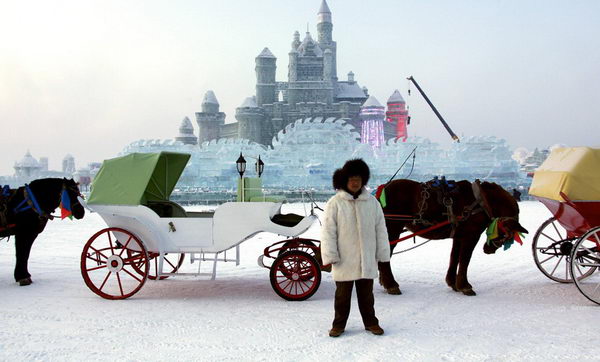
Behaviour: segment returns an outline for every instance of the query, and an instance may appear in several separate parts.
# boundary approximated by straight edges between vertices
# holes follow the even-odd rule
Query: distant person
[[[516,189],[513,188],[512,193],[513,196],[516,201],[520,202],[521,200],[521,192]]]
[[[335,316],[329,333],[329,337],[337,337],[344,333],[351,306],[352,288],[355,284],[360,313],[366,330],[376,335],[382,335],[385,331],[380,327],[374,311],[373,279],[378,277],[378,262],[390,262],[390,249],[383,211],[377,199],[368,192],[365,187],[369,179],[370,173],[368,165],[361,159],[354,159],[346,162],[342,168],[336,170],[333,176],[333,186],[338,192],[327,202],[321,237],[321,252],[324,265],[332,264],[332,272],[336,287],[334,306]]]

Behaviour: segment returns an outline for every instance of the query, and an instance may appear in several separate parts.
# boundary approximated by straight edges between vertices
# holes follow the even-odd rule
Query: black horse
[[[0,202],[0,218],[0,237],[15,236],[16,262],[14,273],[15,280],[22,286],[29,285],[32,281],[27,266],[31,248],[34,241],[44,229],[48,220],[55,218],[51,214],[60,204],[62,200],[70,203],[72,215],[77,219],[83,218],[85,211],[77,198],[80,194],[77,184],[71,179],[47,178],[32,181],[29,185],[14,189],[2,196],[4,202]],[[67,192],[63,197],[63,190]],[[69,199],[65,200],[67,194]]]
[[[385,189],[387,203],[383,210],[386,215],[406,215],[410,217],[386,216],[386,224],[390,241],[397,240],[405,228],[413,232],[418,232],[436,225],[446,222],[445,226],[425,232],[419,236],[429,239],[441,239],[452,238],[453,244],[446,279],[446,284],[455,291],[459,291],[466,295],[476,295],[467,278],[468,267],[474,249],[481,235],[495,218],[499,231],[497,237],[484,245],[483,249],[486,254],[493,254],[503,244],[512,240],[516,232],[528,233],[518,222],[519,208],[513,196],[496,183],[460,181],[451,184],[452,188],[447,184],[437,187],[430,183],[421,183],[404,179],[392,181]],[[380,282],[389,294],[401,294],[389,263],[379,263]],[[392,252],[395,245],[391,246]]]

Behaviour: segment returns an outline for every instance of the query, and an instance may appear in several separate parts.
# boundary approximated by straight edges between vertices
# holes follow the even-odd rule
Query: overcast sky
[[[254,58],[267,46],[277,58],[278,81],[287,81],[288,52],[296,29],[304,36],[307,26],[316,39],[316,14],[322,0],[116,1],[0,1],[0,175],[13,174],[12,166],[29,149],[34,157],[49,156],[51,169],[59,169],[62,158],[68,153],[75,155],[77,166],[115,156],[126,144],[141,138],[163,139],[175,137],[182,119],[187,115],[194,122],[205,91],[213,89],[229,122],[234,122],[234,109],[255,92]],[[547,147],[554,144],[600,146],[600,1],[528,0],[481,1],[327,0],[333,16],[333,37],[338,43],[338,76],[343,81],[351,69],[357,81],[383,104],[396,88],[406,99],[413,117],[408,134],[427,137],[444,145],[451,139],[413,87],[408,98],[406,77],[413,74],[458,136],[492,135],[506,139],[512,147]]]

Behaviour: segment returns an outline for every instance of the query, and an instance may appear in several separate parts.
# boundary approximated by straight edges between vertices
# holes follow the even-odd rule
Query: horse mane
[[[493,182],[484,181],[480,183],[480,187],[482,195],[487,201],[492,210],[493,216],[497,217],[506,216],[518,216],[519,212],[518,204],[512,195],[501,186]]]
[[[67,181],[66,179],[54,178],[45,178],[41,179],[37,179],[30,182],[29,185],[32,187],[47,186],[51,185],[53,186],[56,184],[62,185],[63,182]]]
[[[67,183],[69,181],[73,182],[74,181],[60,178],[44,178],[42,179],[37,179],[30,182],[29,185],[35,194],[35,196],[41,207],[46,212],[50,213],[58,206],[63,183]]]

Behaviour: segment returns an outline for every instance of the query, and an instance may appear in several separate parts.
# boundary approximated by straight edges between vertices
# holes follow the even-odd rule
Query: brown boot
[[[333,329],[329,330],[329,336],[332,337],[338,337],[342,334],[344,333],[344,329],[332,328]]]
[[[374,325],[376,326],[365,327],[365,329],[375,335],[382,335],[384,334],[384,330],[378,325]]]

